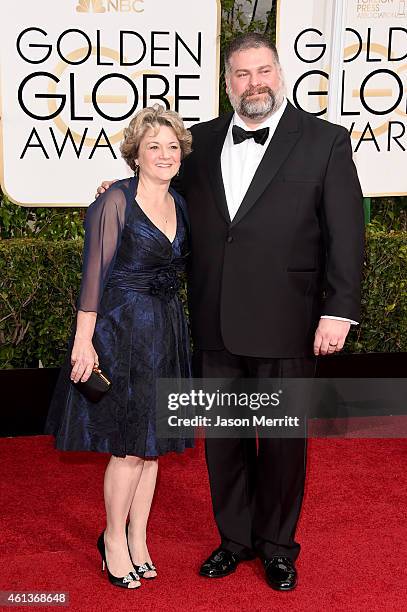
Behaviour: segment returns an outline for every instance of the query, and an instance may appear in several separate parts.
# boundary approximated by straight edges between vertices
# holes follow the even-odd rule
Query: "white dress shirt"
[[[266,120],[257,126],[256,130],[262,128],[269,127],[269,134],[267,140],[264,145],[259,144],[252,138],[248,139],[237,145],[234,145],[232,131],[234,125],[238,126],[246,130],[252,130],[244,122],[236,112],[234,114],[226,136],[221,155],[221,166],[227,204],[231,220],[232,220],[241,204],[243,199],[275,131],[287,104],[287,100],[285,98],[279,109]]]
[[[279,122],[287,106],[287,101],[285,97],[278,110],[262,123],[257,126],[255,130],[269,127],[268,137],[264,145],[256,143],[253,137],[235,145],[233,141],[232,129],[234,125],[238,126],[246,130],[253,131],[244,122],[239,115],[235,112],[232,118],[223,146],[221,156],[221,168],[228,210],[231,221],[234,218],[254,177],[255,173],[272,138]],[[357,322],[345,318],[322,314],[322,318],[346,321],[357,326]]]

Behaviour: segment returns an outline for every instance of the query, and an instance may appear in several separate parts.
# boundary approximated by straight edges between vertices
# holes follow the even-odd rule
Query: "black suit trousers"
[[[303,498],[306,464],[306,438],[254,438],[206,438],[206,457],[214,515],[220,535],[222,547],[243,556],[249,551],[255,551],[260,557],[288,556],[295,560],[301,548],[294,538]],[[194,353],[194,376],[204,378],[309,378],[314,376],[316,358],[260,358],[235,355],[224,349],[207,351],[199,350]]]

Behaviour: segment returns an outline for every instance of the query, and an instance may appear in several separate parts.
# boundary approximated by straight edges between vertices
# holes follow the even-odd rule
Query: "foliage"
[[[45,238],[50,240],[75,239],[84,235],[83,222],[85,211],[83,208],[36,208],[19,206],[13,203],[4,195],[2,195],[0,205],[0,239],[28,237],[35,238]]]
[[[25,238],[0,241],[0,368],[21,367],[36,367],[40,359],[46,368],[59,365],[66,350],[66,345],[75,315],[75,304],[80,285],[82,240],[61,241]],[[403,232],[387,232],[377,231],[373,227],[368,230],[367,249],[363,289],[362,321],[360,325],[351,332],[346,351],[359,352],[386,351],[407,351],[407,234]],[[181,295],[185,305],[186,297],[184,288]]]
[[[362,296],[362,315],[360,324],[350,335],[346,351],[353,352],[407,352],[407,233],[400,231],[385,231],[377,230],[374,225],[369,225],[367,232],[367,245]]]
[[[38,238],[20,238],[0,241],[0,368],[19,367],[37,367],[40,359],[46,367],[59,363],[64,352],[75,312],[75,303],[80,284],[82,240],[57,241]]]
[[[372,198],[371,207],[371,227],[379,231],[402,231],[407,232],[407,196],[402,197],[390,197]]]

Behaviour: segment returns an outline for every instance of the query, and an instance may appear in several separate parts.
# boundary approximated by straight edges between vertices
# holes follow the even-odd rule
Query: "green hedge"
[[[407,231],[387,231],[377,230],[373,223],[367,229],[367,243],[362,296],[362,317],[360,326],[351,334],[347,346],[347,352],[392,352],[407,351]]]
[[[0,368],[27,367],[37,367],[39,360],[47,367],[58,366],[65,351],[66,343],[75,313],[75,300],[80,286],[82,239],[53,241],[37,238],[33,239],[21,238],[17,239],[0,240]]]
[[[36,367],[40,359],[45,367],[59,366],[65,353],[66,343],[74,320],[76,296],[80,287],[82,239],[62,241],[23,238],[19,239],[0,240],[0,368],[27,367]],[[347,351],[366,352],[407,351],[407,232],[386,232],[368,229],[368,234],[363,293],[363,312],[361,325],[351,332],[347,346]]]

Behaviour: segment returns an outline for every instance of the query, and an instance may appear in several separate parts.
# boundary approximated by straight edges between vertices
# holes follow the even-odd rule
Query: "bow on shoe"
[[[130,572],[129,574],[124,577],[123,578],[123,582],[124,584],[139,580],[139,576],[133,572]]]

